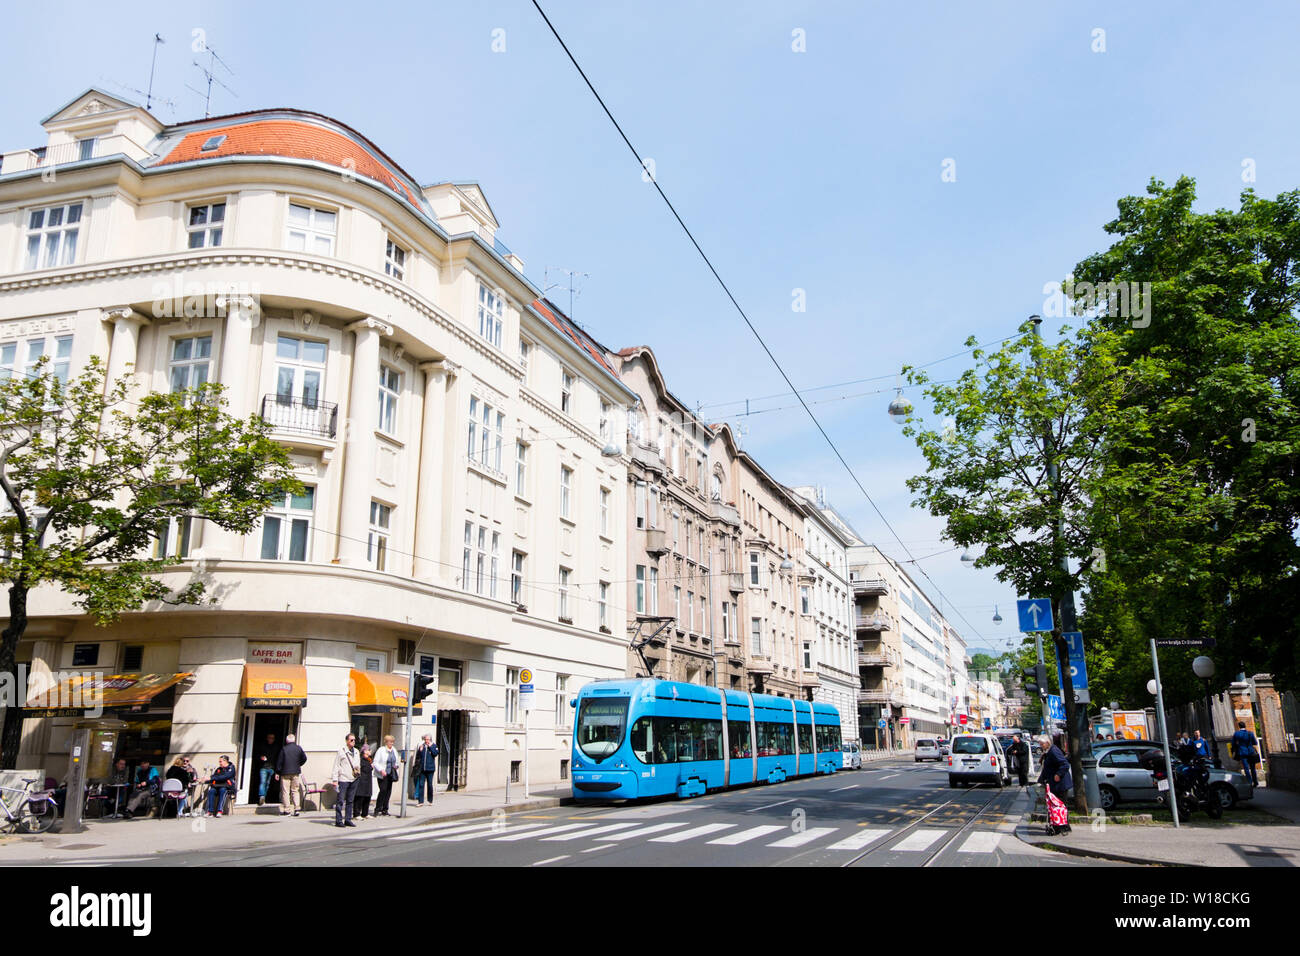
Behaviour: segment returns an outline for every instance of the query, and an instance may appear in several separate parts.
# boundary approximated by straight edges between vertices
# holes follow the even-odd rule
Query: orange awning
[[[96,675],[91,671],[68,676],[55,674],[63,679],[43,692],[34,694],[25,702],[24,717],[63,716],[76,716],[93,709],[110,710],[144,706],[150,703],[153,698],[192,675],[192,673]]]
[[[355,711],[374,713],[404,713],[407,709],[409,680],[408,676],[352,669],[349,676],[349,708]],[[415,704],[414,713],[421,712],[422,704]]]
[[[293,665],[245,663],[241,693],[245,708],[305,706],[307,697],[307,675],[305,666]]]

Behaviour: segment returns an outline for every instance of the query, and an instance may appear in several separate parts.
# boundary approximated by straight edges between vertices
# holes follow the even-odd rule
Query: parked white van
[[[989,782],[1001,788],[1010,782],[1006,758],[1002,748],[993,734],[962,734],[953,738],[951,745],[951,753],[948,758],[949,787],[965,787],[977,782]]]

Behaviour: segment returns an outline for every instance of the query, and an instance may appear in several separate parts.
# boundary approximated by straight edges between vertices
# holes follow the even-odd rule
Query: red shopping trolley
[[[1048,813],[1048,821],[1046,825],[1046,831],[1048,835],[1071,832],[1071,828],[1068,822],[1068,811],[1066,805],[1049,788],[1045,788]]]

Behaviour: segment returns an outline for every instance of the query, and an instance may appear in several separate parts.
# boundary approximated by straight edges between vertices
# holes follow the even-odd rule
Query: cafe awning
[[[307,697],[307,675],[305,666],[294,665],[245,663],[241,693],[244,708],[288,707],[305,706]]]
[[[440,692],[437,696],[437,710],[444,711],[486,712],[490,709],[487,704],[480,699],[469,696]]]
[[[401,675],[352,669],[349,676],[349,708],[353,711],[364,713],[405,713],[407,708],[409,679],[407,675]],[[414,713],[421,713],[422,705],[415,704]]]
[[[189,677],[193,673],[96,675],[91,671],[63,677],[56,685],[29,697],[23,709],[23,717],[79,716],[88,710],[117,710],[147,706],[155,697]]]

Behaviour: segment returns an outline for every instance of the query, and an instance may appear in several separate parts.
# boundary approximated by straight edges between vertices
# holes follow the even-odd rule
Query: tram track
[[[855,865],[873,853],[887,852],[927,820],[950,806],[969,806],[976,811],[930,854],[920,866],[927,867],[941,854],[975,824],[984,813],[1007,792],[1000,789],[994,791],[992,797],[977,808],[966,804],[956,795],[892,834],[889,843],[868,848],[840,865],[846,867]]]

